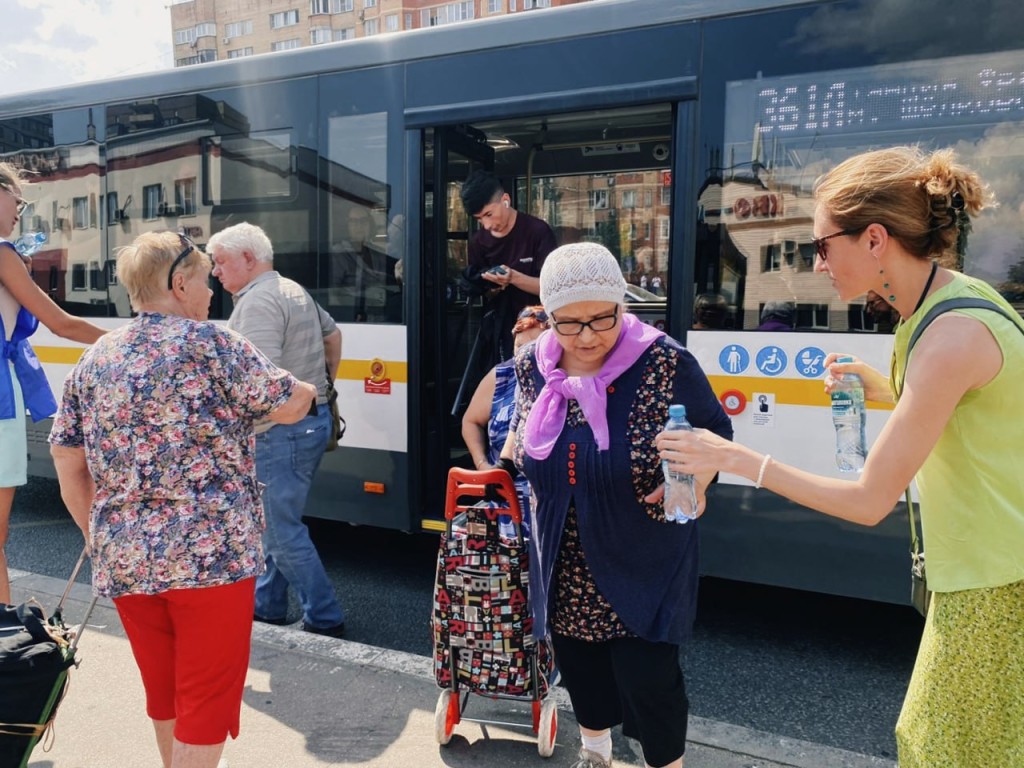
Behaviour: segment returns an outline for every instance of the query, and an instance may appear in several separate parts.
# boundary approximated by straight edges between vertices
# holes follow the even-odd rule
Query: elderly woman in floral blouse
[[[262,568],[261,537],[263,518],[254,466],[254,421],[264,417],[291,424],[306,414],[317,390],[273,365],[241,336],[208,322],[210,260],[187,239],[173,232],[144,234],[117,254],[117,273],[138,316],[87,351],[68,377],[50,441],[65,503],[90,544],[94,592],[113,599],[131,643],[146,691],[147,707],[165,768],[211,768],[217,765],[228,734],[237,738],[243,684],[248,664],[255,577]]]

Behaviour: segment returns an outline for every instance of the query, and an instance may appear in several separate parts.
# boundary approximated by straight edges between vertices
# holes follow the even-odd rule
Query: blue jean
[[[283,619],[287,614],[289,584],[295,589],[303,608],[303,618],[307,624],[320,628],[332,627],[344,621],[344,614],[302,518],[312,480],[322,458],[326,446],[331,417],[327,405],[320,405],[316,416],[309,415],[293,425],[277,425],[256,437],[256,463],[258,480],[265,485],[262,498],[266,521],[263,537],[266,571],[256,581],[255,614],[268,619]]]

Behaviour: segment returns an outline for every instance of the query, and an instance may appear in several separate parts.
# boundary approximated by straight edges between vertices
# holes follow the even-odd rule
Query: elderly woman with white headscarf
[[[666,422],[670,403],[684,404],[691,422],[729,439],[733,428],[693,355],[666,335],[624,311],[625,281],[615,257],[600,244],[580,243],[559,247],[548,256],[540,275],[541,299],[553,327],[516,356],[520,393],[513,451],[516,463],[534,488],[531,599],[537,637],[551,635],[557,663],[581,730],[580,768],[604,768],[612,763],[610,728],[622,722],[624,733],[640,740],[648,766],[682,766],[689,707],[678,652],[690,633],[695,613],[698,578],[697,522],[683,525],[667,521],[662,506],[661,465],[654,441]],[[697,476],[698,511],[704,511],[704,492],[713,475]]]

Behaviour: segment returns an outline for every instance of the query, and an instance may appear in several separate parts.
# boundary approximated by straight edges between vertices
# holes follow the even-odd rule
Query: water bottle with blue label
[[[836,462],[839,469],[844,472],[859,472],[863,470],[867,451],[865,434],[866,418],[866,409],[863,382],[858,375],[851,373],[843,373],[841,379],[836,380],[831,391],[831,403],[832,417],[836,432]],[[848,356],[838,357],[836,362],[841,363],[853,362],[853,358]]]
[[[684,524],[697,517],[697,503],[694,476],[670,469],[669,462],[663,460],[664,488],[664,512],[666,520]],[[691,431],[692,427],[687,420],[685,405],[674,404],[669,406],[669,418],[665,425],[665,430],[684,430]]]
[[[31,231],[23,234],[15,240],[13,244],[18,253],[24,258],[28,258],[38,251],[47,240],[47,236],[44,232],[38,231]]]

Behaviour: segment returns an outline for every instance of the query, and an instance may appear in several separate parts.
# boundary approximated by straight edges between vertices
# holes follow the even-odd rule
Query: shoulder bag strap
[[[922,320],[913,332],[908,343],[906,362],[904,368],[905,379],[910,354],[920,337],[926,329],[937,317],[946,312],[959,309],[984,309],[996,312],[1011,321],[1020,332],[1024,335],[1024,328],[1021,324],[1019,318],[1015,318],[998,305],[988,299],[962,297],[947,299],[937,303],[927,312]],[[905,494],[911,530],[911,554],[919,554],[921,550],[921,544],[917,531],[916,519],[911,498],[910,488],[908,485]]]

